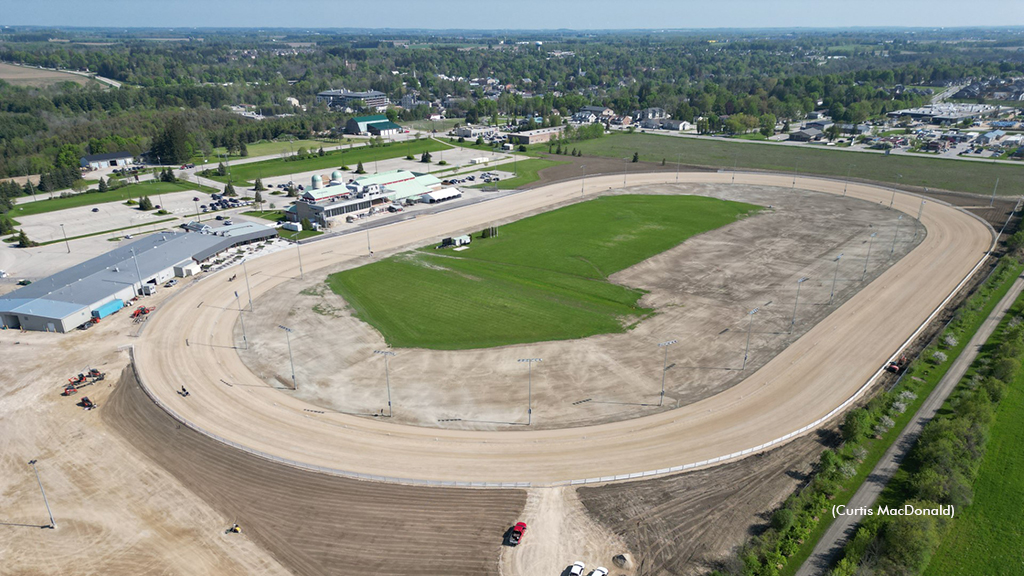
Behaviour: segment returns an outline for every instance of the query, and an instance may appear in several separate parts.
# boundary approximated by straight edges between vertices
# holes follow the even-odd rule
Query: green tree
[[[25,231],[21,230],[18,235],[18,247],[25,248],[35,246],[38,244],[35,242],[30,240]]]
[[[220,162],[216,170],[216,174],[221,177],[225,176],[229,173],[228,172],[227,168],[223,162]]]
[[[300,223],[303,230],[313,230],[313,228],[312,224],[308,218],[303,218]]]
[[[430,163],[432,159],[432,155],[427,151],[426,151],[422,153],[420,162],[424,163]]]
[[[843,439],[848,442],[856,442],[871,432],[871,420],[870,415],[865,409],[856,409],[847,413],[841,428]]]
[[[259,196],[258,192],[266,190],[261,178],[257,178],[255,182],[255,184],[254,188],[257,192],[257,196]]]
[[[110,188],[108,183],[107,180],[102,177],[101,177],[99,181],[98,187],[98,191],[102,193],[103,192],[107,192]]]
[[[364,168],[363,163],[360,161],[357,166],[357,168],[355,172],[358,174],[365,174],[366,172]]]
[[[59,168],[66,167],[78,169],[80,166],[81,153],[79,147],[72,144],[63,144],[56,155],[54,162],[55,167]]]
[[[262,213],[262,205],[264,201],[261,191],[258,188],[257,190],[254,197],[254,202],[256,203]]]
[[[240,142],[239,145],[239,155],[243,157],[245,157],[249,156],[249,153],[246,145],[245,142]]]
[[[237,196],[236,190],[231,182],[230,182],[225,186],[224,193],[225,196],[233,197]]]
[[[87,182],[83,179],[78,179],[73,182],[71,187],[74,191],[79,193],[83,192],[87,190],[88,186]]]
[[[172,164],[188,162],[192,155],[192,148],[189,142],[189,133],[182,117],[175,117],[168,122],[164,129],[153,142],[152,149],[153,154],[159,157],[162,161]]]
[[[638,152],[634,152],[634,154],[632,158],[632,162],[634,163],[638,163],[639,161],[639,156]]]
[[[139,210],[148,211],[153,209],[153,204],[148,196],[144,196],[140,198],[138,204]]]

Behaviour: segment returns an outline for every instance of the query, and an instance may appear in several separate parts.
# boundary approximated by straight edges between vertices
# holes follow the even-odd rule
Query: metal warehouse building
[[[177,275],[182,276],[193,270],[196,262],[201,262],[233,246],[271,236],[277,234],[271,227],[256,225],[264,230],[250,226],[231,232],[225,231],[213,234],[164,232],[153,234],[67,269],[0,297],[0,323],[7,328],[59,332],[70,331],[90,320],[93,312],[115,300],[127,301],[140,293],[144,285],[157,285]]]

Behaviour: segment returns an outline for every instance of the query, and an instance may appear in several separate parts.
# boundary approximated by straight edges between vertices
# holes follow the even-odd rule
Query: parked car
[[[224,216],[220,215],[217,215],[216,218],[216,220],[220,221],[224,220]]]
[[[164,285],[165,288],[169,288],[174,286],[178,283],[177,279],[172,279]]]
[[[591,574],[591,576],[607,576],[609,572],[607,568],[603,567],[597,567]]]
[[[94,213],[98,213],[100,211],[99,208],[93,208],[92,211]]]
[[[193,200],[193,202],[197,202],[201,199],[198,197],[194,197]]]
[[[571,567],[569,574],[571,576],[582,576],[584,572],[585,568],[585,564],[581,561],[576,561]]]
[[[526,532],[527,526],[525,522],[518,522],[513,527],[509,535],[509,544],[516,547],[521,541]]]

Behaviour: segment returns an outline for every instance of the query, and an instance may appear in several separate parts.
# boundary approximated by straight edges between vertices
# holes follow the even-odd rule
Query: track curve
[[[153,398],[174,416],[205,433],[248,450],[304,467],[397,481],[471,484],[556,484],[578,479],[618,480],[710,464],[760,450],[811,429],[859,393],[881,364],[976,270],[994,241],[992,229],[970,214],[930,199],[921,218],[929,233],[919,246],[773,359],[736,386],[709,398],[674,410],[632,420],[564,430],[498,432],[427,429],[332,413],[309,412],[318,408],[269,387],[244,365],[233,349],[234,291],[237,287],[216,274],[180,292],[154,315],[136,346],[135,359],[141,382]],[[478,228],[492,221],[564,202],[580,195],[577,181],[558,184],[373,229],[373,244],[378,251],[425,243],[453,230]],[[254,298],[298,276],[298,262],[290,249],[250,262],[249,275]],[[306,273],[350,259],[365,259],[365,237],[348,234],[316,243],[316,250],[305,250],[302,264]],[[851,183],[847,196],[888,204],[893,190]],[[790,187],[793,177],[739,173],[735,183]],[[679,183],[729,183],[733,176],[726,173],[692,173],[679,176]],[[800,177],[802,189],[842,194],[843,182]],[[921,198],[896,192],[893,208],[916,217]],[[673,174],[634,174],[629,186],[675,182]],[[594,191],[617,187],[617,176],[587,178],[587,188]],[[183,383],[193,392],[187,400],[176,393]]]

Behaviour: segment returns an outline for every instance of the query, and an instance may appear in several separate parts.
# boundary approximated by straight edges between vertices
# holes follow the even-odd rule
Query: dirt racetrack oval
[[[580,428],[536,431],[456,431],[391,424],[380,420],[324,412],[268,385],[245,366],[234,350],[233,327],[238,317],[234,293],[239,284],[222,281],[225,273],[214,274],[179,292],[153,316],[135,346],[134,356],[140,382],[153,399],[173,416],[201,432],[245,450],[295,465],[354,477],[411,483],[436,483],[483,486],[548,485],[572,482],[626,480],[705,466],[755,453],[811,430],[859,395],[883,365],[980,266],[993,243],[993,229],[971,214],[929,199],[921,217],[928,234],[920,245],[752,375],[726,391],[684,407],[641,418]],[[551,185],[373,229],[374,249],[379,252],[428,242],[458,229],[477,229],[492,221],[558,204],[580,196],[579,180]],[[299,263],[292,249],[250,261],[248,270],[254,298],[299,275]],[[351,234],[316,242],[316,249],[303,251],[302,264],[305,274],[348,259],[366,259],[366,238]],[[892,189],[850,183],[847,196],[888,204],[894,196]],[[735,183],[787,187],[794,185],[792,176],[737,174]],[[844,182],[800,177],[797,183],[803,189],[842,195]],[[729,183],[732,173],[692,173],[679,175],[679,183]],[[630,174],[629,187],[675,182],[675,174]],[[893,208],[915,218],[922,198],[896,192]],[[617,187],[621,180],[610,176],[587,178],[586,188],[594,191]],[[187,399],[176,394],[183,384],[191,393]]]

